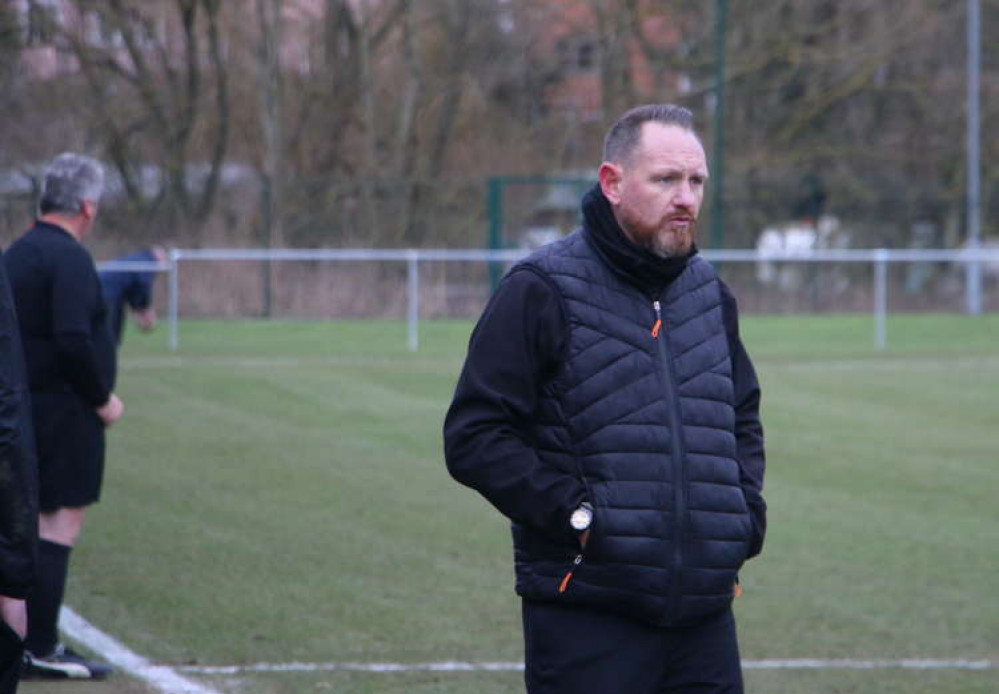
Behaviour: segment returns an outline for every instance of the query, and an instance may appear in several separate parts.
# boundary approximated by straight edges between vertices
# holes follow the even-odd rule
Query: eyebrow
[[[657,177],[668,175],[682,175],[688,172],[687,170],[676,167],[669,167],[671,168],[656,169],[652,169],[651,174],[652,176]],[[689,172],[690,177],[696,176],[706,179],[710,178],[707,169],[698,169]]]

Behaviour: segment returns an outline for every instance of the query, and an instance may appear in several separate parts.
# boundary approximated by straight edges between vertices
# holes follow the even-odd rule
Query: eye
[[[703,186],[705,181],[703,177],[698,176],[694,176],[690,179],[692,185],[697,186]]]

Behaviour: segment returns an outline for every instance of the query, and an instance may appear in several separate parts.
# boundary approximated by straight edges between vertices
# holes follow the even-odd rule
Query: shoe
[[[21,679],[88,679],[101,680],[105,678],[112,672],[112,668],[107,664],[88,660],[62,644],[58,644],[51,654],[41,657],[26,651]]]

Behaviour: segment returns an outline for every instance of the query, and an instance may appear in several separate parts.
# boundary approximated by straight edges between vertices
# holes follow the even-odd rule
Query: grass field
[[[151,661],[178,666],[264,663],[518,661],[522,656],[507,525],[483,500],[450,480],[442,462],[440,425],[463,358],[469,322],[423,323],[419,354],[405,352],[405,325],[391,322],[295,323],[189,323],[181,324],[181,351],[167,352],[164,333],[127,336],[119,377],[127,415],[111,433],[104,499],[93,511],[74,559],[67,603],[87,619]],[[737,602],[744,658],[989,659],[991,670],[751,670],[746,672],[748,692],[781,694],[882,693],[993,693],[999,690],[999,376],[999,317],[899,316],[889,319],[889,351],[873,352],[870,317],[745,318],[742,331],[762,379],[769,459],[766,494],[771,510],[766,551],[743,572],[744,594]],[[225,693],[376,692],[497,694],[523,691],[519,672],[243,673],[187,676]],[[26,683],[22,691],[137,694],[149,689],[121,675],[106,685],[60,686]]]

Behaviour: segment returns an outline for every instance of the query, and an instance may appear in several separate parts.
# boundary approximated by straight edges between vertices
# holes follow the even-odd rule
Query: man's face
[[[689,252],[696,237],[696,224],[703,198],[704,188],[708,175],[705,153],[698,139],[690,132],[679,127],[646,121],[642,127],[640,140],[630,157],[624,162],[602,164],[600,174],[601,185],[605,195],[611,203],[618,223],[631,241],[661,257],[679,256]]]

